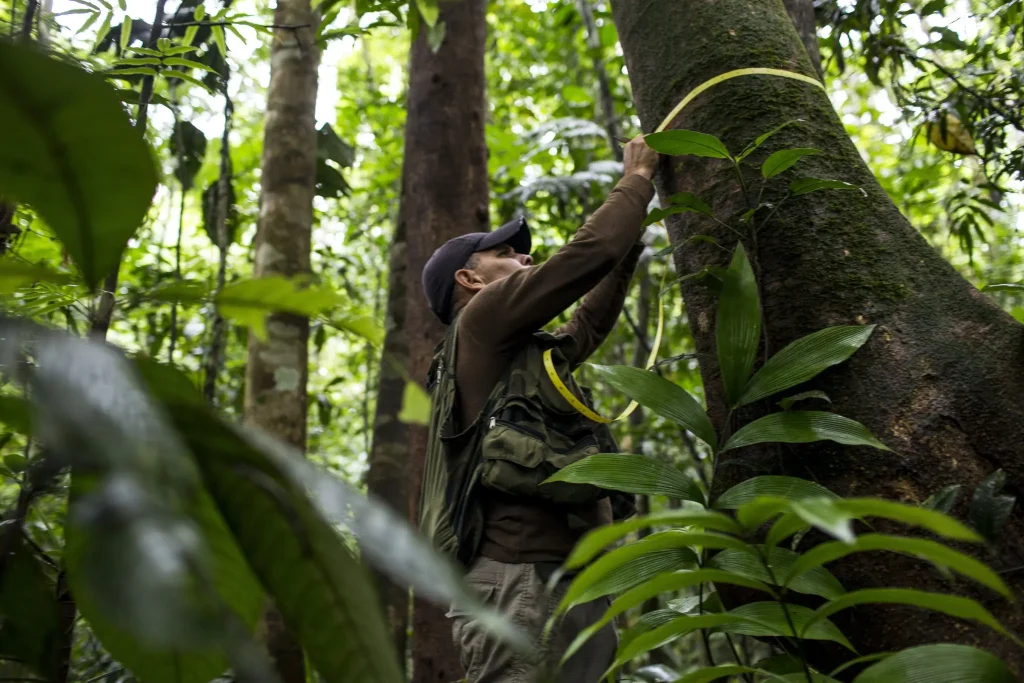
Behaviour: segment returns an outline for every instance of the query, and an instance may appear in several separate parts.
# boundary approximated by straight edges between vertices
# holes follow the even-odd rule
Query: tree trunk
[[[429,48],[425,26],[411,48],[407,117],[400,211],[391,253],[386,333],[374,430],[374,440],[367,479],[368,488],[414,519],[417,513],[427,435],[426,428],[398,423],[405,374],[422,384],[434,350],[444,331],[426,305],[420,281],[423,266],[435,249],[449,239],[464,233],[489,230],[488,190],[484,92],[485,6],[484,0],[461,0],[441,3],[440,21],[445,22],[446,36],[436,54]],[[463,676],[444,610],[416,600],[413,611],[412,681],[453,681]],[[397,646],[403,652],[407,594],[405,587],[390,586],[381,588]]]
[[[1020,444],[1024,439],[1024,328],[958,275],[897,210],[865,166],[824,93],[802,82],[775,77],[748,76],[722,82],[692,102],[671,126],[716,134],[734,152],[758,135],[792,118],[805,120],[773,136],[750,160],[759,164],[771,150],[812,146],[825,153],[803,159],[775,188],[798,176],[840,179],[861,186],[865,192],[822,191],[788,200],[747,248],[758,265],[767,337],[772,353],[805,334],[833,325],[872,323],[878,325],[868,343],[845,364],[829,370],[805,386],[827,391],[836,412],[865,423],[893,452],[840,446],[831,442],[775,447],[751,447],[725,454],[722,461],[745,465],[719,468],[717,491],[755,474],[782,473],[810,478],[845,496],[876,496],[916,504],[947,484],[963,484],[964,494],[954,513],[962,516],[975,486],[997,467],[1006,470],[1011,491],[1024,485]],[[807,56],[780,0],[619,0],[612,3],[643,129],[651,131],[685,93],[715,75],[741,67],[771,67],[812,73]],[[906,608],[872,607],[840,614],[836,620],[863,654],[941,640],[978,645],[1001,656],[1019,672],[1024,671],[1024,652],[985,628]],[[732,224],[747,207],[728,162],[690,157],[664,161],[658,185],[662,197],[691,190],[712,204],[717,217]],[[951,588],[932,567],[906,557],[857,555],[832,567],[847,589],[884,585],[943,591]],[[710,415],[723,435],[727,412],[715,359],[714,327],[716,300],[709,291],[690,279],[682,287],[697,347]],[[1019,508],[985,560],[1019,593],[1024,585],[1024,526]],[[670,219],[670,234],[676,244],[696,234],[708,234],[731,248],[736,235],[693,213]],[[725,265],[727,257],[712,246],[694,243],[675,253],[678,273],[693,273],[708,265]],[[982,601],[1011,631],[1024,628],[1024,612],[991,594],[971,591],[964,581],[958,588]],[[741,409],[737,425],[760,413]],[[779,202],[780,190],[766,191],[766,201]]]
[[[274,275],[293,276],[309,274],[316,154],[315,108],[319,52],[313,39],[318,20],[308,0],[278,0],[274,15],[274,25],[296,27],[275,29],[271,53],[271,76],[268,94],[261,180],[260,220],[254,246],[254,276],[261,277]],[[245,421],[304,451],[306,439],[306,425],[309,319],[289,314],[273,314],[267,319],[267,339],[262,341],[250,333],[245,392]],[[265,618],[266,643],[283,683],[305,683],[303,653],[300,645],[288,634],[277,610],[268,609]]]
[[[816,20],[813,0],[783,0],[786,9],[809,56],[811,63],[820,78],[824,77],[821,62],[820,49],[818,41]]]
[[[618,119],[615,112],[615,104],[602,52],[602,44],[597,29],[591,5],[591,0],[577,0],[576,4],[583,23],[586,43],[593,63],[594,72],[598,83],[599,103],[601,108],[602,124],[605,128],[613,156],[616,160],[621,162],[623,158],[622,148],[618,141],[619,136]]]

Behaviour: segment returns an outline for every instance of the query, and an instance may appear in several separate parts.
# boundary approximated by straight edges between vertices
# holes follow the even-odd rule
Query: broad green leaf
[[[793,180],[790,184],[790,191],[792,196],[797,196],[813,192],[827,189],[844,190],[859,190],[863,191],[860,187],[841,181],[808,177]]]
[[[619,645],[618,649],[621,650],[638,637],[674,620],[679,617],[679,613],[671,609],[658,609],[641,614],[632,625],[624,632],[619,635]]]
[[[779,517],[772,525],[767,536],[765,538],[765,544],[769,547],[774,547],[789,537],[807,530],[812,526],[793,512],[788,512]]]
[[[645,140],[650,147],[660,153],[673,156],[692,155],[712,158],[727,159],[731,157],[724,144],[717,138],[711,135],[694,131],[679,129],[653,133],[645,136]]]
[[[358,315],[350,316],[336,316],[325,319],[325,323],[330,326],[358,336],[378,347],[383,343],[384,331],[380,324],[373,317]]]
[[[958,484],[954,484],[943,488],[930,496],[921,505],[926,508],[945,514],[949,514],[958,497],[962,485]]]
[[[393,683],[402,679],[396,656],[382,616],[373,582],[342,537],[311,503],[305,491],[285,473],[272,454],[242,437],[237,430],[206,414],[205,406],[177,405],[173,417],[200,467],[205,485],[251,566],[320,674],[327,680],[355,680]]]
[[[713,214],[711,207],[699,197],[695,194],[691,192],[680,192],[670,196],[668,202],[670,206],[679,206],[686,207],[712,218]]]
[[[838,496],[823,486],[807,480],[794,477],[771,475],[764,475],[750,478],[734,486],[725,492],[714,502],[713,507],[720,509],[736,509],[747,503],[755,500],[760,497],[769,496],[789,500],[798,500],[817,497],[838,498]]]
[[[724,630],[738,629],[732,632],[740,633],[745,626],[757,631],[760,625],[753,622],[747,623],[743,616],[733,613],[722,613],[720,614],[688,615],[679,616],[647,632],[621,644],[616,654],[616,658],[603,677],[617,670],[637,656],[653,650],[677,639],[688,633],[701,629],[720,628]]]
[[[596,374],[617,389],[659,415],[685,428],[714,449],[717,443],[714,428],[700,404],[682,388],[652,372],[629,366],[612,366],[590,365]]]
[[[786,549],[776,547],[767,552],[768,562],[771,573],[766,569],[759,555],[728,549],[722,551],[713,556],[709,562],[709,566],[737,575],[772,585],[786,586],[790,589],[801,593],[829,598],[841,596],[845,591],[839,581],[828,571],[819,567],[796,578],[787,585],[783,581],[799,558],[799,554]]]
[[[563,663],[598,631],[618,616],[650,599],[663,593],[675,592],[704,583],[709,583],[738,585],[772,594],[770,587],[758,580],[714,569],[700,569],[692,571],[679,571],[660,574],[616,598],[598,621],[581,631],[567,649],[562,658]]]
[[[619,522],[598,527],[588,532],[577,544],[563,565],[569,570],[582,566],[595,557],[608,546],[637,530],[654,526],[679,526],[713,530],[738,535],[741,531],[740,527],[729,517],[721,513],[700,509],[680,510],[668,509],[647,515],[635,517]]]
[[[843,362],[865,343],[874,330],[874,325],[830,327],[808,335],[789,344],[769,359],[758,371],[746,386],[738,404],[744,405],[795,386],[814,377],[827,368]]]
[[[626,591],[658,575],[694,566],[697,556],[686,547],[653,550],[615,567],[585,587],[583,591],[566,605],[566,609],[604,596]]]
[[[781,173],[795,165],[800,159],[806,156],[821,154],[820,150],[809,148],[780,149],[769,156],[762,166],[762,175],[765,179],[769,179]]]
[[[1016,500],[1014,495],[1000,495],[1007,479],[1002,469],[997,469],[980,483],[973,495],[968,514],[972,526],[989,541],[995,541],[1008,521]]]
[[[703,667],[676,680],[675,683],[706,683],[727,678],[740,677],[744,674],[758,674],[765,677],[771,681],[785,681],[785,679],[765,670],[743,665],[724,664],[707,667]]]
[[[758,148],[768,139],[780,131],[791,125],[804,122],[802,119],[796,119],[785,122],[765,133],[760,135],[744,149],[742,153],[737,157],[737,161],[741,161]]]
[[[559,470],[544,482],[564,482],[595,485],[601,488],[637,494],[662,495],[704,504],[704,496],[696,482],[675,467],[650,457],[642,455],[614,454],[595,454],[582,459]]]
[[[869,446],[883,450],[890,450],[879,441],[861,424],[853,420],[832,413],[812,411],[787,411],[768,415],[744,426],[735,433],[720,450],[725,451],[765,442],[804,443],[825,440],[829,440],[848,445],[858,445]]]
[[[808,628],[819,621],[848,608],[866,604],[895,604],[908,605],[940,612],[959,619],[977,621],[1005,635],[1009,635],[1005,629],[991,613],[974,600],[962,597],[940,593],[936,593],[904,588],[880,588],[853,591],[831,600],[817,609],[804,626]]]
[[[819,399],[831,403],[831,400],[826,393],[819,390],[809,390],[811,391],[802,392],[778,401],[777,404],[785,410],[788,410],[797,402],[810,399]]]
[[[397,417],[400,421],[408,424],[429,425],[431,416],[431,398],[417,382],[407,381],[403,392],[402,407]]]
[[[820,544],[803,553],[791,567],[784,581],[787,585],[808,571],[839,559],[855,552],[875,551],[884,550],[918,558],[952,570],[998,592],[1007,597],[1011,597],[1012,593],[1000,577],[981,562],[940,543],[930,540],[878,534],[866,534],[857,537],[852,543],[833,541]]]
[[[157,71],[150,67],[144,67],[120,68],[105,72],[106,75],[111,78],[117,78],[134,75],[149,76],[154,77],[158,75]],[[175,72],[167,73],[168,76],[177,75]]]
[[[11,293],[20,288],[39,282],[48,282],[56,284],[65,284],[71,281],[71,277],[67,274],[58,272],[41,265],[37,265],[10,258],[0,259],[0,295]]]
[[[736,406],[752,371],[761,335],[761,319],[758,289],[754,274],[742,244],[737,244],[732,261],[727,271],[718,302],[716,334],[718,361],[728,405]]]
[[[416,0],[416,4],[419,10],[420,15],[429,28],[435,25],[439,17],[439,13],[438,0]]]
[[[688,206],[668,206],[668,207],[652,210],[647,216],[641,226],[645,227],[664,220],[668,216],[691,212],[700,212],[693,208]]]
[[[284,312],[309,317],[323,314],[338,306],[341,300],[336,293],[326,288],[315,286],[303,287],[300,278],[291,279],[281,276],[271,276],[262,278],[237,281],[225,287],[215,301],[222,315],[250,329],[262,341],[266,340],[266,317],[275,312]]]
[[[1006,664],[992,654],[969,646],[948,643],[909,648],[890,656],[865,670],[854,679],[854,683],[1014,683],[1018,680]]]
[[[978,534],[955,519],[939,512],[911,505],[873,498],[848,498],[834,503],[855,517],[864,517],[877,516],[914,526],[919,526],[939,535],[958,540],[978,542],[983,540]]]
[[[637,558],[657,551],[671,549],[687,549],[693,547],[716,549],[732,548],[742,550],[750,550],[746,543],[734,538],[718,534],[670,530],[650,535],[642,539],[615,549],[599,558],[582,571],[572,582],[555,612],[560,613],[576,602],[592,585],[618,567]],[[696,554],[692,559],[696,563]]]
[[[717,590],[712,590],[696,594],[682,598],[678,598],[666,601],[668,608],[681,614],[721,613],[726,611]],[[730,580],[724,583],[735,582],[744,578],[730,575]]]
[[[835,504],[835,498],[816,498],[792,502],[789,510],[796,516],[805,522],[842,541],[849,543],[853,541],[855,537],[852,526],[853,515]]]
[[[54,231],[76,263],[86,282],[93,286],[118,265],[128,240],[143,222],[158,181],[152,156],[141,132],[133,128],[114,89],[101,76],[83,71],[25,45],[0,42],[0,126],[8,142],[0,147],[0,194],[32,206]]]
[[[741,621],[723,625],[720,629],[726,632],[755,636],[779,636],[800,637],[807,640],[827,640],[836,642],[855,652],[853,646],[837,627],[830,621],[823,619],[807,626],[814,614],[813,610],[802,606],[789,604],[785,608],[796,630],[794,634],[782,605],[777,602],[753,602],[734,608],[725,614],[740,617]]]
[[[861,656],[849,660],[831,671],[829,675],[832,677],[838,676],[841,672],[846,670],[851,667],[887,658],[893,654],[892,652],[880,652]]]

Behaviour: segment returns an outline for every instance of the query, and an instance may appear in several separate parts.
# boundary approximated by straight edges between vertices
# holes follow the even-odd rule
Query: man
[[[570,374],[598,348],[616,323],[641,251],[642,223],[654,191],[651,182],[659,157],[638,135],[624,149],[624,177],[577,235],[541,266],[532,266],[530,233],[524,219],[489,233],[474,233],[451,240],[436,251],[423,270],[423,286],[431,309],[450,330],[436,352],[429,382],[432,394],[432,417],[420,525],[441,549],[456,555],[469,567],[467,582],[518,625],[535,631],[546,621],[566,584],[563,580],[552,597],[545,592],[546,582],[585,532],[613,520],[613,503],[622,508],[624,496],[586,486],[541,483],[556,470],[589,454],[617,450],[608,428],[585,419],[559,394],[543,370],[540,353],[551,347],[559,376],[583,400],[588,400]],[[539,658],[515,653],[489,637],[469,616],[453,608],[453,636],[470,683],[524,683],[535,680]],[[617,639],[610,625],[565,663],[556,680],[572,683],[596,683],[613,659]],[[576,634],[599,618],[610,602],[603,598],[571,609],[545,644],[545,663],[556,662]],[[552,336],[539,329],[582,298],[570,321]]]

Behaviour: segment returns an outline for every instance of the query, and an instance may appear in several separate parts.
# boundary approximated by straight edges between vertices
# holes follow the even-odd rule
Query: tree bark
[[[812,65],[817,73],[819,79],[823,78],[823,72],[821,62],[820,49],[818,41],[816,20],[813,0],[783,0],[786,9],[808,54]]]
[[[315,109],[319,55],[314,39],[318,19],[308,0],[278,0],[274,15],[274,25],[300,28],[275,28],[271,54],[271,75],[268,93],[261,180],[260,219],[254,245],[254,276],[298,276],[310,273],[310,253],[316,159]],[[306,425],[309,319],[289,314],[272,314],[266,322],[267,338],[262,341],[253,334],[249,336],[245,394],[245,421],[304,451],[306,442]],[[267,647],[284,683],[305,683],[303,654],[301,647],[287,631],[278,612],[269,608],[264,616]]]
[[[1024,403],[1018,399],[1024,382],[1024,328],[958,275],[900,214],[866,167],[824,93],[802,82],[774,77],[748,76],[723,82],[693,101],[671,126],[716,134],[731,150],[738,151],[759,134],[791,119],[804,119],[771,138],[750,160],[758,165],[768,153],[782,148],[815,147],[825,153],[804,159],[774,189],[801,175],[843,180],[861,186],[865,193],[824,191],[789,199],[747,248],[758,264],[766,333],[773,351],[804,335],[832,325],[872,323],[878,325],[868,343],[849,360],[801,387],[823,389],[833,400],[835,412],[863,422],[894,452],[840,446],[831,442],[744,449],[724,454],[719,471],[715,486],[718,491],[754,474],[781,473],[813,479],[844,496],[876,496],[916,504],[947,484],[963,484],[965,494],[953,513],[962,516],[976,484],[998,467],[1006,471],[1011,491],[1024,485],[1024,465],[1019,445],[1024,439]],[[612,3],[641,121],[650,132],[684,94],[711,77],[739,67],[772,67],[812,74],[808,58],[780,0],[617,0]],[[873,606],[838,615],[836,620],[862,653],[897,649],[925,642],[959,642],[980,646],[1002,657],[1020,673],[1024,668],[1023,652],[988,629],[907,608]],[[712,204],[717,217],[732,224],[747,207],[728,162],[688,157],[664,161],[657,186],[662,197],[691,190]],[[900,555],[856,555],[831,567],[848,589],[887,585],[948,592],[952,589],[931,566]],[[681,285],[698,351],[710,416],[724,436],[727,413],[715,358],[714,326],[716,302],[711,293],[691,280]],[[1024,524],[1019,506],[1001,536],[985,557],[1019,595],[1024,585]],[[696,234],[708,234],[731,248],[737,237],[709,220],[691,215],[670,218],[670,235],[676,244]],[[678,273],[693,273],[708,265],[725,265],[727,256],[713,246],[696,243],[675,253]],[[981,600],[1011,631],[1024,628],[1024,616],[1017,606],[960,582],[956,590]],[[738,414],[740,425],[769,409],[770,400]],[[770,188],[765,201],[778,202],[783,192]]]
[[[426,304],[420,280],[423,266],[439,245],[463,233],[489,230],[487,155],[485,139],[484,60],[486,29],[484,0],[461,0],[441,3],[440,20],[446,24],[446,36],[436,54],[429,47],[425,28],[411,46],[406,132],[400,210],[391,254],[386,333],[367,487],[414,520],[417,514],[427,434],[426,428],[398,423],[405,375],[423,383],[435,346],[444,333]],[[417,599],[413,609],[412,680],[417,682],[452,681],[463,676],[444,610]],[[403,651],[407,594],[406,587],[381,587],[397,646]]]

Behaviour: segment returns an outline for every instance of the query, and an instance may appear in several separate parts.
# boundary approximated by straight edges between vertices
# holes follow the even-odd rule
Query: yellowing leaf
[[[926,128],[930,142],[941,150],[964,155],[976,154],[976,148],[970,135],[956,116],[946,113],[944,125],[942,121],[932,121],[926,124]]]
[[[402,408],[398,416],[399,421],[409,424],[429,425],[430,420],[431,403],[429,396],[424,389],[414,382],[410,381],[406,383],[403,395]]]

